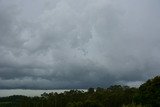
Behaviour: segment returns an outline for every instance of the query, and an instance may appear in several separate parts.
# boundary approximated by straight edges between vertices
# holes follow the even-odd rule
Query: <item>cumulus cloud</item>
[[[29,88],[33,89],[62,88],[84,88],[101,86],[102,87],[106,87],[112,84],[121,83],[134,86],[138,85],[147,79],[151,77],[159,74],[160,64],[160,59],[159,55],[160,49],[160,34],[159,30],[160,26],[159,1],[157,0],[153,1],[147,0],[138,1],[138,0],[133,1],[125,0],[120,1],[116,0],[48,0],[22,1],[18,0],[14,1],[9,1],[1,0],[0,7],[0,84],[1,84],[0,88]]]

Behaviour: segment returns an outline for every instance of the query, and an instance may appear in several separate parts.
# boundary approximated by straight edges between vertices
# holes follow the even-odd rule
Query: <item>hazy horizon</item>
[[[55,92],[59,94],[60,93],[62,93],[66,91],[70,91],[70,89],[58,89],[46,90],[42,90],[38,89],[40,90],[28,89],[2,89],[4,90],[0,89],[0,97],[6,97],[16,95],[20,95],[32,97],[39,96],[40,98],[41,94],[46,93],[53,93],[51,92],[55,93]],[[84,92],[88,90],[84,89],[78,89],[76,90],[84,91]]]

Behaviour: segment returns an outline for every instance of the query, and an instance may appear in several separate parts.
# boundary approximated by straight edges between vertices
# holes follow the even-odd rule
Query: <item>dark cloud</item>
[[[27,88],[36,89],[59,88],[84,88],[101,86],[105,87],[114,84],[125,84],[134,86],[138,85],[149,78],[159,74],[160,64],[160,59],[159,55],[160,51],[160,39],[159,34],[160,25],[159,0],[152,1],[148,0],[137,1],[139,0],[132,1],[122,0],[123,1],[113,0],[48,0],[22,1],[18,0],[14,1],[10,1],[0,0],[0,84],[0,88]]]

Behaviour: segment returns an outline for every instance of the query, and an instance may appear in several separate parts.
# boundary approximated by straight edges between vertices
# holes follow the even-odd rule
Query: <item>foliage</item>
[[[160,107],[160,76],[156,76],[155,78],[149,80],[145,83],[140,86],[138,94],[135,96],[135,101],[138,103],[142,103],[144,105],[154,107]]]
[[[99,87],[95,89],[93,88],[89,88],[87,92],[76,90],[64,91],[66,92],[60,93],[44,93],[39,97],[29,97],[16,95],[7,97],[4,97],[0,98],[0,107],[160,107],[160,77],[158,76],[153,79],[148,80],[148,81],[140,86],[140,88],[131,88],[127,86],[115,85],[111,86],[107,88],[101,88]]]
[[[145,107],[141,105],[142,104],[137,105],[134,103],[127,105],[123,105],[123,107]]]

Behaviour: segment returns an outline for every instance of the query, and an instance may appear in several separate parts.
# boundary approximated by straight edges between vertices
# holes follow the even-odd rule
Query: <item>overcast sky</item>
[[[114,84],[121,84],[133,86],[137,86],[139,85],[148,79],[160,74],[160,0],[0,0],[0,89],[9,88],[49,89],[58,88],[77,88],[100,87],[107,87]]]

